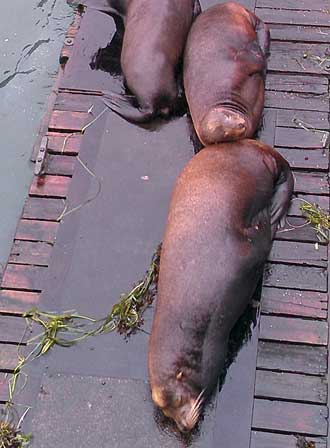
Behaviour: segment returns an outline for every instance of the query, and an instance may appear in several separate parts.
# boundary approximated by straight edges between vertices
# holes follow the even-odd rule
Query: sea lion
[[[206,146],[211,144],[253,137],[259,124],[264,104],[264,80],[270,37],[268,28],[256,15],[237,3],[231,2],[211,7],[200,15],[193,24],[188,36],[184,57],[184,86],[187,100],[195,129],[201,142]]]
[[[109,0],[109,8],[104,10],[111,14],[116,14],[124,20],[124,32],[121,56],[121,66],[127,88],[132,95],[120,95],[113,93],[108,93],[107,97],[109,101],[104,100],[105,104],[116,113],[129,121],[140,123],[146,122],[157,116],[166,117],[178,106],[179,82],[179,67],[182,57],[187,36],[193,20],[201,11],[199,0]]]
[[[293,178],[288,164],[275,150],[261,142],[247,139],[239,141],[210,146],[201,150],[188,164],[178,178],[172,196],[161,254],[157,301],[149,346],[149,375],[153,401],[166,415],[175,421],[180,431],[190,431],[195,426],[206,398],[210,395],[224,366],[230,330],[247,306],[263,273],[263,267],[271,248],[272,238],[280,222],[285,216],[288,209],[293,188]]]

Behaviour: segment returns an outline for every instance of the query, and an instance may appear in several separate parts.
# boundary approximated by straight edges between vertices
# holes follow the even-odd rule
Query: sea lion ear
[[[183,377],[183,371],[179,371],[176,376],[176,379],[180,381]]]

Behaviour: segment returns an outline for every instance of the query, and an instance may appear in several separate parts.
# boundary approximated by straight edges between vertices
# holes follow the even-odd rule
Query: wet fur
[[[121,64],[128,92],[135,96],[137,107],[129,96],[123,94],[120,98],[108,94],[106,98],[106,105],[120,115],[130,121],[137,123],[147,122],[157,116],[168,116],[177,106],[179,91],[179,82],[178,71],[188,33],[193,20],[200,12],[199,0],[109,0],[109,13],[117,15],[123,19],[124,28],[123,43],[121,57]]]
[[[253,137],[258,127],[263,109],[264,103],[264,80],[270,37],[268,28],[258,17],[237,3],[232,2],[214,6],[201,14],[192,25],[187,41],[184,58],[184,84],[187,100],[195,129],[204,146],[222,141]],[[224,119],[223,110],[217,110],[223,104],[225,110],[236,113],[236,119]],[[246,129],[238,129],[238,124],[243,127],[242,120],[243,116],[246,120]],[[221,133],[219,125],[216,131],[217,120],[221,126]]]
[[[208,147],[199,152],[186,167],[178,178],[171,201],[161,256],[158,290],[158,297],[149,348],[149,370],[151,386],[156,403],[181,425],[183,404],[196,400],[201,391],[205,390],[203,398],[207,397],[215,386],[225,362],[229,334],[233,326],[245,309],[255,290],[262,274],[264,264],[271,248],[272,237],[280,221],[285,215],[289,206],[293,187],[293,178],[287,162],[276,152],[265,144],[251,140],[243,140],[238,142]]]

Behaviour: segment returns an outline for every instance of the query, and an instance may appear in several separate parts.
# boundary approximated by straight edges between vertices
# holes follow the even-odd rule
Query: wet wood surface
[[[255,365],[240,386],[233,384],[233,389],[246,401],[240,414],[230,401],[233,393],[220,395],[219,403],[226,407],[217,411],[218,422],[212,447],[224,442],[230,448],[297,448],[296,435],[302,435],[317,448],[326,448],[328,428],[327,385],[328,359],[328,246],[319,240],[315,231],[301,214],[300,206],[305,201],[318,204],[329,212],[329,72],[330,15],[328,0],[254,0],[244,4],[250,7],[256,6],[256,13],[270,25],[272,39],[266,86],[266,106],[260,138],[277,149],[289,162],[294,172],[296,198],[292,203],[285,228],[278,230],[265,272],[259,333],[254,333],[253,345],[241,357],[250,355],[249,364]],[[43,291],[47,289],[49,280],[48,269],[61,218],[66,205],[72,178],[81,176],[83,169],[75,161],[86,139],[83,129],[104,109],[101,97],[105,91],[112,90],[118,93],[123,85],[121,77],[112,78],[102,70],[90,69],[97,50],[106,48],[115,32],[112,19],[104,14],[91,9],[72,25],[67,35],[74,39],[74,45],[64,45],[60,60],[65,68],[58,81],[58,91],[48,115],[49,121],[44,131],[48,137],[46,162],[43,176],[34,179],[20,219],[8,262],[2,277],[0,296],[0,372],[11,372],[18,362],[17,346],[25,332],[25,321],[19,316],[33,306],[39,306]],[[0,378],[0,402],[7,398],[7,383]],[[89,39],[85,38],[91,29],[99,31]],[[86,188],[87,173],[81,185]],[[214,3],[204,0],[203,7]],[[117,222],[115,214],[110,222]],[[236,381],[234,375],[228,381]]]

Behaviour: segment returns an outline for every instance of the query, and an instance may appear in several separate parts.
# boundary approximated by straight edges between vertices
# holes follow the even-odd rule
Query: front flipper
[[[194,3],[193,8],[193,20],[194,20],[201,14],[202,10],[199,0],[193,0]]]
[[[279,171],[279,175],[277,180],[275,183],[273,196],[271,202],[271,225],[272,239],[276,232],[279,225],[284,227],[285,223],[285,218],[291,203],[291,199],[293,191],[294,183],[294,179],[290,168],[287,162],[278,154],[279,158],[277,161],[277,166]]]
[[[123,95],[112,93],[108,95],[108,100],[103,99],[104,104],[108,107],[114,112],[118,115],[130,122],[135,123],[145,123],[151,120],[154,114],[152,110],[144,110],[134,106],[132,103],[135,99],[135,97],[130,95]]]
[[[127,7],[126,3],[128,3],[124,0],[85,0],[86,6],[90,7],[90,8],[99,10],[112,16],[118,16],[124,21],[126,14]]]

